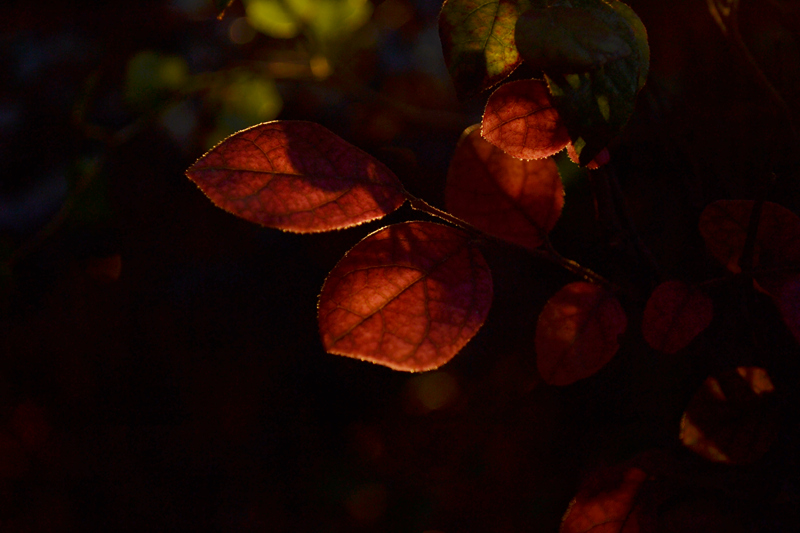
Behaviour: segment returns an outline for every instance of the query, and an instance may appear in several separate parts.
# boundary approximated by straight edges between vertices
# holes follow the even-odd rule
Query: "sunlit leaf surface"
[[[514,29],[518,16],[532,4],[529,0],[445,0],[439,19],[439,31],[443,49],[444,58],[458,93],[462,97],[472,96],[494,85],[506,77],[522,62],[514,43]]]
[[[643,336],[650,346],[665,353],[674,353],[685,347],[698,335],[709,326],[713,317],[713,301],[704,293],[676,279],[660,284],[653,292],[647,302],[643,316],[642,327]]]
[[[380,218],[398,208],[404,200],[403,188],[396,176],[379,161],[317,124],[300,121],[275,121],[256,126],[233,135],[207,153],[187,170],[187,174],[216,205],[242,218],[265,226],[301,233],[318,232],[344,228]]]
[[[388,226],[368,236],[347,253],[328,276],[319,298],[318,319],[323,344],[328,352],[360,359],[406,371],[421,371],[434,369],[446,363],[476,334],[486,318],[492,299],[492,280],[487,264],[469,236],[461,230],[428,222],[412,222]]]
[[[485,232],[510,242],[532,249],[540,246],[559,218],[564,202],[564,191],[555,163],[550,159],[524,161],[511,157],[482,138],[476,125],[465,132],[457,147],[449,168],[445,196],[447,210]]]
[[[627,318],[619,302],[614,295],[598,285],[585,282],[573,282],[563,287],[546,304],[537,323],[535,342],[539,373],[546,382],[552,385],[566,385],[593,375],[610,361],[619,348],[618,337],[627,328]]]
[[[551,156],[563,149],[569,142],[569,134],[552,102],[546,83],[538,80],[520,80],[501,85],[488,99],[481,125],[481,135],[488,141],[513,157],[521,159],[539,159]]]
[[[740,367],[724,373],[717,377],[709,377],[691,400],[681,420],[680,438],[685,446],[710,461],[736,464],[751,463],[759,459],[771,445],[777,435],[777,407],[774,396],[774,387],[765,369],[754,367]]]

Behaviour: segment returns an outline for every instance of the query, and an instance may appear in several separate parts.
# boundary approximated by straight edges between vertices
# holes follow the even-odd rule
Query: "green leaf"
[[[589,10],[560,6],[545,9],[531,9],[522,14],[517,23],[516,42],[519,53],[530,66],[536,69],[567,74],[584,72],[599,68],[611,60],[629,56],[632,52],[631,47],[597,16]]]
[[[493,86],[509,75],[522,61],[517,50],[514,39],[514,28],[520,14],[531,7],[532,2],[528,0],[446,0],[439,17],[439,29],[445,61],[460,98],[470,97]]]
[[[561,70],[544,69],[545,76],[556,106],[566,125],[574,148],[579,157],[580,164],[585,165],[592,161],[623,128],[634,110],[636,95],[645,83],[649,65],[649,49],[645,28],[636,14],[626,5],[616,0],[572,0],[573,8],[582,10],[596,20],[596,25],[608,28],[617,39],[623,41],[630,50],[629,54],[610,59],[593,70],[579,73],[565,73]],[[528,14],[516,25],[517,41],[524,42],[533,38],[525,34],[529,29]],[[553,6],[547,10],[564,9],[560,6]],[[595,51],[595,57],[601,55]]]

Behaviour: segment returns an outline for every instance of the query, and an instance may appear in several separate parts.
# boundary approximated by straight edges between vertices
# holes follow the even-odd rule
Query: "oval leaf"
[[[631,52],[627,55],[609,60],[600,68],[581,73],[566,74],[560,71],[544,70],[545,78],[556,106],[570,133],[570,138],[581,165],[587,165],[601,152],[626,124],[634,109],[636,95],[644,85],[649,67],[649,48],[645,28],[636,14],[626,5],[616,0],[572,0],[572,6],[586,11],[590,16],[610,29],[615,36],[626,43]],[[518,22],[516,39],[523,39],[524,25]]]
[[[457,147],[448,171],[445,199],[448,211],[468,222],[486,233],[530,249],[540,246],[559,218],[564,202],[564,190],[555,163],[550,159],[523,161],[512,157],[483,139],[476,125],[466,130]]]
[[[403,187],[393,172],[373,157],[345,141],[321,125],[302,121],[274,121],[255,126],[232,135],[203,156],[186,173],[217,206],[244,219],[266,226],[299,233],[319,232],[345,228],[380,218],[398,208],[404,201]]]
[[[721,200],[709,204],[702,213],[699,222],[699,228],[709,252],[732,273],[741,273],[739,261],[743,251],[754,201],[750,200]],[[762,206],[753,252],[753,264],[755,269],[778,270],[800,267],[800,218],[791,211],[775,203],[765,201]],[[757,276],[757,282],[769,292],[780,288],[787,276],[787,272],[776,272]]]
[[[516,28],[516,42],[519,53],[532,68],[549,72],[578,73],[599,68],[609,61],[630,55],[632,51],[627,42],[615,34],[612,29],[590,11],[584,9],[561,6],[553,6],[545,9],[530,9],[519,17]]]
[[[618,338],[626,329],[627,319],[623,309],[614,295],[598,285],[585,282],[573,282],[563,287],[546,304],[538,320],[535,338],[538,368],[543,380],[552,385],[566,385],[593,375],[612,359],[619,347]]]
[[[665,353],[675,353],[686,346],[698,335],[709,326],[713,317],[713,302],[705,293],[690,287],[686,283],[676,280],[661,283],[653,292],[647,302],[643,316],[642,327],[643,336],[650,346]]]
[[[541,159],[555,154],[569,144],[569,134],[552,102],[546,83],[538,80],[520,80],[504,84],[494,91],[487,102],[481,126],[481,135],[488,141],[517,159]]]
[[[428,222],[412,222],[388,226],[368,236],[347,253],[328,276],[319,299],[318,318],[323,344],[329,353],[353,357],[405,371],[421,371],[434,369],[448,362],[477,332],[486,318],[492,299],[492,280],[487,264],[469,236],[461,230]]]
[[[774,387],[766,371],[756,367],[740,367],[716,377],[709,377],[691,400],[681,420],[680,438],[685,446],[710,461],[725,463],[743,464],[755,462],[767,451],[777,435],[778,410],[774,395]]]
[[[648,477],[645,471],[636,467],[616,467],[596,472],[584,485],[571,502],[562,520],[560,533],[631,533],[640,531],[635,506],[642,486]]]
[[[522,61],[517,51],[514,41],[514,28],[520,13],[530,7],[529,0],[445,0],[439,18],[439,31],[445,61],[459,96],[463,98],[472,96],[494,85],[509,75]]]

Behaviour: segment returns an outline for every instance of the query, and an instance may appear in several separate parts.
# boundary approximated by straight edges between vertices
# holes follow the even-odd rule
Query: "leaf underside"
[[[524,161],[511,157],[482,138],[477,125],[466,130],[458,144],[448,171],[445,193],[445,201],[448,211],[488,234],[530,249],[540,246],[559,218],[564,202],[564,189],[555,164],[551,159]]]
[[[643,316],[642,327],[643,336],[650,346],[665,353],[675,353],[689,344],[692,340],[709,326],[713,317],[713,302],[705,293],[690,287],[681,281],[672,280],[660,284],[653,292],[647,302]]]
[[[319,298],[318,321],[323,344],[328,352],[373,362],[393,369],[413,372],[435,369],[449,361],[477,332],[485,320],[492,301],[492,281],[488,266],[469,235],[455,228],[428,222],[411,222],[386,227],[368,236],[351,249],[329,274]]]
[[[380,218],[397,209],[405,200],[403,187],[394,173],[377,160],[318,124],[302,121],[274,121],[255,126],[232,135],[203,156],[186,173],[217,206],[244,219],[269,227],[300,233],[322,232],[349,227]]]
[[[544,381],[552,385],[567,385],[595,374],[612,359],[619,348],[618,337],[627,328],[627,318],[619,302],[614,295],[598,285],[585,282],[573,282],[560,289],[546,304],[538,320],[535,338],[538,370]]]
[[[545,83],[538,80],[520,80],[504,84],[494,91],[487,102],[481,125],[481,135],[488,141],[513,157],[520,159],[539,159],[551,156],[562,150],[570,142],[569,133],[555,108]]]
[[[473,96],[493,86],[509,75],[522,61],[517,51],[514,41],[514,29],[518,16],[530,6],[530,0],[445,0],[439,18],[439,30],[445,62],[453,80],[457,92],[462,99]]]

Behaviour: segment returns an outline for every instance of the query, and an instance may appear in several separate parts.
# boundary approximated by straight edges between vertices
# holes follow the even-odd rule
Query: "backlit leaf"
[[[476,125],[466,131],[460,140],[450,164],[445,192],[447,210],[487,233],[513,243],[532,249],[540,246],[559,218],[564,202],[564,191],[555,163],[550,159],[523,161],[512,157],[483,139]]]
[[[539,373],[546,382],[552,385],[566,385],[593,375],[612,359],[619,347],[618,336],[626,330],[627,318],[619,302],[614,295],[599,285],[585,282],[573,282],[563,287],[546,304],[537,323],[535,342]]]
[[[636,95],[645,82],[649,66],[649,48],[645,28],[636,14],[626,5],[616,0],[573,0],[572,7],[584,10],[592,17],[610,29],[613,34],[628,45],[631,54],[609,60],[600,67],[586,72],[569,74],[545,69],[545,77],[557,108],[569,131],[572,144],[581,165],[588,165],[609,143],[627,122],[634,109]],[[518,23],[516,40],[524,41],[525,23]]]
[[[520,16],[517,23],[516,42],[519,53],[532,68],[549,72],[572,73],[579,73],[599,68],[609,61],[630,55],[632,51],[627,42],[621,38],[600,18],[589,10],[564,6],[553,6],[545,9],[530,9]]]
[[[611,469],[597,473],[587,481],[569,505],[561,524],[560,533],[639,533],[640,527],[635,506],[643,483],[647,480],[646,472],[636,467],[624,467]]]
[[[474,95],[494,85],[506,77],[522,62],[514,43],[514,29],[518,16],[532,4],[529,0],[445,0],[439,18],[439,31],[443,49],[444,58],[458,93],[462,98]]]
[[[380,162],[318,124],[300,121],[273,121],[244,130],[228,138],[207,153],[187,170],[187,174],[218,207],[245,219],[265,226],[301,233],[318,232],[344,228],[380,218],[398,208],[404,201],[403,188],[396,176]]]
[[[318,319],[323,344],[328,352],[364,360],[405,371],[422,371],[434,369],[448,362],[477,332],[486,318],[492,299],[492,281],[488,266],[469,235],[452,227],[426,222],[412,222],[389,226],[371,234],[351,249],[329,274],[319,298]]]
[[[720,200],[708,205],[700,216],[699,229],[711,254],[730,271],[736,273],[741,272],[739,261],[744,248],[750,217],[754,204],[753,200]],[[800,267],[800,218],[791,211],[776,203],[764,201],[753,253],[753,265],[755,269],[770,270],[788,269],[792,267]],[[787,277],[786,271],[756,276],[757,282],[770,293],[778,289]]]
[[[680,281],[672,280],[660,284],[653,292],[647,302],[643,316],[642,327],[643,336],[650,346],[666,353],[674,353],[685,347],[699,334],[709,326],[713,317],[713,302],[706,294]]]
[[[551,156],[564,148],[569,142],[569,134],[552,102],[546,83],[536,80],[520,80],[504,84],[494,91],[487,102],[481,126],[481,133],[483,138],[517,159],[539,159]]]
[[[765,453],[776,437],[778,414],[774,393],[775,388],[765,370],[757,367],[740,367],[724,373],[717,377],[709,377],[691,400],[681,420],[680,438],[685,446],[710,461],[736,464],[753,463]]]

